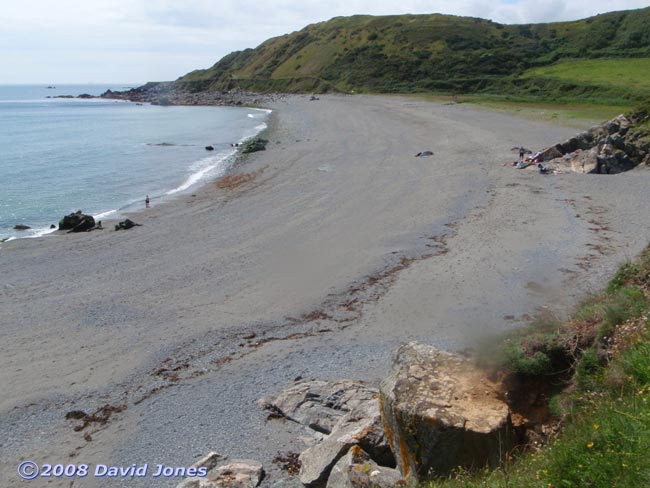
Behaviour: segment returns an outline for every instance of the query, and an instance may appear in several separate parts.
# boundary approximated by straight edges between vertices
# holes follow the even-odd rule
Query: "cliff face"
[[[228,90],[236,87],[245,89],[270,91],[360,90],[386,92],[405,92],[423,90],[437,90],[470,92],[483,91],[498,93],[533,93],[542,90],[587,95],[603,89],[600,85],[540,76],[520,76],[529,69],[552,64],[563,59],[649,57],[650,53],[650,8],[632,11],[614,12],[578,21],[546,24],[504,25],[482,19],[441,15],[363,16],[341,17],[308,26],[297,32],[267,40],[257,48],[231,53],[206,70],[196,70],[178,79],[175,86],[190,92]],[[616,92],[632,99],[640,94],[636,91],[620,90]]]

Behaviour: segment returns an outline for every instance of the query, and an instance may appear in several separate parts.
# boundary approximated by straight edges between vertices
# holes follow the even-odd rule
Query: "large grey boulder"
[[[459,356],[441,351],[433,347],[413,342],[399,347],[394,356],[392,373],[382,384],[380,390],[381,411],[386,435],[397,460],[397,465],[402,475],[412,485],[447,474],[458,467],[478,469],[487,465],[497,466],[514,444],[513,429],[508,406],[501,398],[499,387],[488,378],[468,360]]]
[[[326,438],[301,453],[299,457],[301,467],[299,476],[302,483],[308,486],[321,483],[327,479],[332,468],[353,446],[358,445],[366,451],[378,462],[382,464],[394,465],[394,459],[384,433],[378,401],[376,400],[352,411],[340,419]]]
[[[284,390],[276,396],[261,399],[258,403],[264,408],[275,414],[303,425],[315,431],[326,434],[330,434],[335,425],[348,413],[354,409],[366,410],[369,404],[376,403],[378,396],[378,389],[360,381],[343,379],[330,381],[316,380],[298,382]]]
[[[598,161],[598,147],[595,147],[588,150],[577,150],[574,152],[560,158],[553,159],[549,165],[567,171],[585,174],[586,173],[597,173],[599,168]]]
[[[297,382],[275,396],[261,399],[258,403],[271,413],[272,417],[280,417],[303,425],[311,436],[310,447],[300,454],[300,481],[306,485],[320,484],[326,481],[330,471],[340,458],[346,454],[352,446],[359,445],[365,450],[379,463],[394,466],[394,459],[383,430],[378,400],[379,393],[378,389],[360,381],[343,379],[327,381],[317,380]]]
[[[400,474],[396,469],[380,466],[372,460],[370,456],[358,446],[353,446],[336,464],[333,468],[327,482],[326,488],[395,488],[405,483]]]

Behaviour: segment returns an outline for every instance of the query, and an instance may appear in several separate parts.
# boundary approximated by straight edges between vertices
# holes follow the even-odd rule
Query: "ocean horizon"
[[[43,236],[51,232],[50,226],[56,224],[64,216],[79,209],[100,219],[117,217],[122,213],[144,207],[145,196],[149,195],[152,205],[193,190],[203,182],[223,175],[233,163],[236,150],[230,145],[252,137],[265,129],[269,111],[257,109],[232,107],[178,106],[165,107],[102,99],[48,98],[86,93],[95,97],[108,89],[116,91],[127,89],[135,85],[124,83],[111,84],[39,85],[0,85],[0,239]],[[29,230],[13,230],[16,225],[30,226]],[[214,151],[205,151],[207,145],[214,146]]]

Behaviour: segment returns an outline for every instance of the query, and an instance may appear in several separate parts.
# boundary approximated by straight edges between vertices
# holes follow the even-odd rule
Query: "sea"
[[[80,210],[100,220],[116,218],[125,212],[143,208],[147,194],[152,206],[194,190],[198,186],[227,172],[234,162],[237,150],[233,145],[252,137],[265,129],[270,110],[233,107],[160,106],[102,99],[53,98],[57,96],[86,94],[99,95],[108,89],[124,90],[137,85],[119,83],[100,85],[0,85],[0,240],[44,236],[53,231],[49,228],[67,214]],[[30,230],[14,230],[17,224],[29,226]],[[206,151],[205,146],[213,146],[214,151]]]

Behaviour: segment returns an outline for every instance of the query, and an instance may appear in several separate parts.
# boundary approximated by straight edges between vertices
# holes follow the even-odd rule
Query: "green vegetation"
[[[593,87],[598,87],[601,95],[610,93],[612,97],[631,99],[650,96],[650,79],[647,75],[650,71],[650,58],[634,58],[632,59],[603,59],[573,60],[563,61],[552,65],[530,69],[521,75],[521,79],[536,80],[543,80],[548,84],[572,84],[576,86],[571,90],[576,91],[580,87],[585,90],[589,90]]]
[[[582,129],[586,126],[591,126],[599,124],[605,120],[609,120],[621,114],[629,113],[632,109],[631,104],[613,105],[567,102],[560,103],[531,98],[516,97],[505,95],[443,95],[419,93],[410,95],[411,97],[444,103],[467,103],[486,108],[493,111],[501,111],[510,113],[533,120],[542,120],[559,124],[573,126]]]
[[[637,58],[633,59],[607,59],[575,60],[563,61],[549,66],[534,68],[525,72],[521,78],[551,78],[565,81],[604,86],[613,86],[619,88],[628,88],[641,91],[650,96],[650,79],[648,75],[650,71],[650,58]]]
[[[650,249],[647,248],[636,263],[624,263],[604,291],[587,299],[568,323],[547,319],[513,335],[501,345],[503,362],[498,367],[532,383],[561,385],[562,392],[554,392],[549,401],[550,412],[562,421],[563,429],[551,444],[511,457],[501,469],[476,473],[459,472],[447,480],[431,483],[430,488],[480,487],[487,488],[508,488],[642,487],[650,485],[650,458],[647,454],[650,437]]]
[[[401,93],[431,92],[452,93],[509,94],[517,97],[574,100],[624,105],[648,95],[648,83],[645,74],[650,61],[650,8],[638,10],[608,13],[578,21],[546,24],[504,25],[482,19],[441,15],[364,16],[338,17],[280,37],[270,39],[255,48],[229,54],[209,69],[194,71],[177,80],[178,85],[193,91],[241,88],[260,90],[296,91],[325,91]]]

